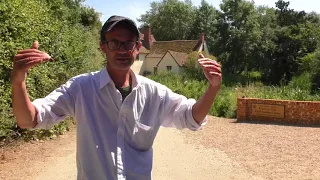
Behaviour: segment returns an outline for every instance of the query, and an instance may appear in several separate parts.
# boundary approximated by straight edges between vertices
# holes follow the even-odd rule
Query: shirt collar
[[[99,76],[100,85],[100,89],[101,89],[105,86],[110,83],[111,79],[109,74],[106,69],[107,68],[103,68],[100,72],[100,78]]]
[[[114,84],[106,68],[103,68],[100,72],[100,89],[102,89],[102,88],[110,83]],[[137,75],[130,69],[130,71],[132,79],[132,88],[134,88],[140,85],[140,81]]]

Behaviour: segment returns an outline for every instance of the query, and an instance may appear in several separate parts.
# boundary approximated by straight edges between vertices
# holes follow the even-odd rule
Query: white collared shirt
[[[78,179],[101,180],[147,180],[152,179],[151,176],[153,155],[152,146],[156,135],[160,127],[173,127],[178,129],[187,128],[191,130],[198,130],[206,123],[207,119],[206,117],[200,125],[194,120],[192,114],[192,106],[196,101],[175,93],[165,86],[131,72],[132,78],[132,91],[122,102],[122,97],[120,93],[116,88],[105,68],[100,71],[81,75],[72,78],[67,82],[44,98],[38,99],[32,102],[38,111],[38,125],[34,128],[43,128],[47,129],[61,121],[67,116],[71,116],[76,120],[77,130],[77,159]]]

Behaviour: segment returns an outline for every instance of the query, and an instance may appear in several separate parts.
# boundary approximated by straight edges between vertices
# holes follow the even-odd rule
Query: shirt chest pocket
[[[136,121],[125,124],[127,125],[126,126],[126,133],[125,138],[127,142],[131,146],[135,149],[142,151],[146,151],[150,149],[152,146],[155,138],[156,132],[156,128],[152,126],[149,126],[140,122]]]

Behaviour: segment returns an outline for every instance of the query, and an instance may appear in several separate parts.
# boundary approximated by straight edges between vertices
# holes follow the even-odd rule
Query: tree
[[[293,9],[289,9],[290,2],[288,0],[288,2],[281,0],[279,0],[275,3],[277,8],[276,13],[277,17],[278,15],[277,21],[278,19],[278,25],[282,27],[287,26],[293,25],[297,25],[305,22],[306,13],[303,11],[294,11]]]
[[[289,82],[293,76],[299,73],[299,69],[301,62],[301,58],[309,53],[314,52],[317,47],[318,37],[318,28],[313,24],[307,21],[307,14],[303,11],[295,11],[289,8],[290,3],[280,0],[276,4],[277,8],[275,12],[278,27],[275,30],[276,37],[274,41],[276,45],[276,50],[273,55],[271,63],[271,73],[266,75],[268,80],[274,84],[285,83]]]
[[[277,23],[277,19],[275,13],[275,9],[264,6],[259,6],[257,7],[258,17],[258,22],[260,26],[261,38],[259,42],[258,43],[258,49],[256,52],[257,66],[256,70],[262,73],[262,75],[267,75],[271,74],[272,64],[275,52],[277,47],[276,46],[275,42],[276,38],[276,34],[275,30],[276,30],[278,26]]]
[[[81,7],[80,16],[80,22],[83,26],[88,27],[95,28],[93,27],[98,27],[100,30],[101,25],[100,18],[100,14],[96,12],[93,8],[85,7]]]
[[[164,0],[160,2],[151,2],[151,9],[141,16],[138,21],[142,23],[142,26],[147,25],[154,27],[152,31],[157,40],[163,40],[161,41],[172,40],[181,40],[188,39],[190,36],[193,22],[194,24],[195,14],[195,9],[192,4],[190,0],[183,1],[175,0]]]
[[[209,3],[204,0],[202,0],[201,3],[200,7],[196,9],[196,11],[195,20],[191,30],[190,37],[189,39],[197,39],[199,38],[199,34],[204,33],[205,35],[206,41],[208,45],[209,51],[212,52],[213,50],[213,45],[215,36],[216,28],[215,30],[215,25],[217,22],[216,18],[217,14],[216,15],[216,10],[213,6],[208,4]]]
[[[248,71],[252,69],[256,66],[256,52],[261,36],[259,29],[258,19],[258,15],[253,3],[241,0],[223,0],[220,6],[221,11],[218,11],[217,27],[217,38],[214,45],[214,55],[218,57],[222,63],[224,68],[224,72],[231,74],[239,74]]]

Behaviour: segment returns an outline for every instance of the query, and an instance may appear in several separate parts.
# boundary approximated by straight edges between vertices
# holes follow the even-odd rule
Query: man
[[[100,48],[107,59],[107,66],[100,71],[81,75],[74,77],[45,97],[31,102],[28,96],[25,83],[26,74],[30,68],[45,61],[50,60],[50,56],[44,52],[39,51],[37,41],[33,44],[32,49],[20,50],[14,59],[14,66],[12,74],[12,90],[13,110],[18,125],[22,128],[49,128],[61,121],[68,115],[75,118],[77,127],[77,159],[78,179],[103,180],[116,179],[139,180],[151,179],[152,163],[153,156],[152,145],[160,126],[166,127],[185,128],[198,131],[207,121],[206,117],[220,87],[221,81],[221,72],[220,65],[214,61],[201,56],[198,61],[201,66],[210,85],[207,90],[197,102],[193,99],[189,99],[173,92],[165,86],[134,73],[130,69],[142,45],[139,39],[139,30],[131,19],[119,16],[111,16],[102,27],[101,34]]]

